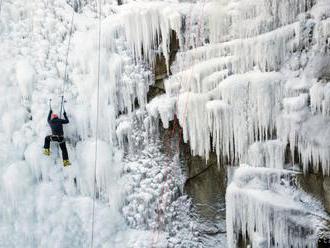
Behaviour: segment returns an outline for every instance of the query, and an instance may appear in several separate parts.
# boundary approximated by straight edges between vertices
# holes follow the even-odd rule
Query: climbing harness
[[[92,224],[91,243],[91,248],[95,247],[94,246],[94,232],[95,212],[95,208],[96,188],[96,176],[97,162],[98,142],[98,137],[99,117],[99,110],[100,80],[100,73],[101,53],[101,12],[102,8],[101,1],[99,1],[98,4],[98,25],[99,23],[98,32],[98,60],[97,81],[97,96],[96,117],[96,122],[95,143],[95,149],[94,174],[94,178],[93,176],[94,183],[93,196],[92,217]]]
[[[66,140],[63,136],[53,135],[50,136],[51,141],[57,143],[57,144],[61,144],[65,142]]]

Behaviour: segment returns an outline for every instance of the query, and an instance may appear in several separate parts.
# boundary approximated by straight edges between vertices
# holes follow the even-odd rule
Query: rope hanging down
[[[60,118],[62,117],[62,113],[64,109],[64,101],[65,83],[67,82],[68,78],[68,71],[67,73],[68,67],[68,60],[70,48],[71,40],[72,35],[73,31],[74,16],[75,12],[74,7],[72,11],[71,23],[69,35],[69,39],[66,53],[65,66],[64,76],[62,85],[61,98],[60,114]]]
[[[99,25],[98,29],[98,56],[97,85],[97,101],[96,118],[96,122],[95,143],[95,151],[94,172],[94,176],[93,181],[94,179],[93,199],[92,218],[92,224],[91,243],[91,248],[93,248],[94,244],[94,232],[95,212],[95,208],[96,188],[96,175],[97,163],[98,143],[98,137],[99,117],[99,105],[100,77],[100,70],[101,50],[101,10],[102,8],[101,1],[99,0],[98,5],[99,5],[98,12]]]

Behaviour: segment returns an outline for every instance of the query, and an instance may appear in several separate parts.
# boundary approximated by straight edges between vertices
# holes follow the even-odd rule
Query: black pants
[[[45,137],[44,147],[45,149],[49,149],[50,147],[50,142],[52,141],[59,142],[59,145],[62,151],[62,154],[63,160],[68,160],[68,154],[65,142],[63,136],[58,136],[50,135]]]

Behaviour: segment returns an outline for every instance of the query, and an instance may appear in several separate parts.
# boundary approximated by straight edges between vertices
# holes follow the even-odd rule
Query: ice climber
[[[58,118],[58,115],[53,113],[51,108],[50,109],[47,120],[51,128],[52,134],[45,137],[44,148],[44,154],[48,156],[50,155],[50,143],[51,141],[58,142],[60,147],[62,151],[63,164],[65,167],[71,165],[70,160],[69,162],[68,154],[65,141],[64,139],[63,124],[65,124],[69,123],[69,120],[65,111],[63,114],[64,114],[64,119],[62,119]]]

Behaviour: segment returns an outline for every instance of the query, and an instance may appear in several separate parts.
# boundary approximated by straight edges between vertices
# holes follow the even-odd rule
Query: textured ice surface
[[[253,2],[243,1],[221,1],[204,4],[205,22],[197,26],[197,30],[184,30],[188,33],[192,32],[196,38],[202,32],[204,36],[203,45],[195,43],[190,50],[183,49],[179,51],[171,68],[173,74],[165,81],[166,97],[153,104],[164,105],[171,99],[176,99],[176,114],[183,129],[184,141],[189,142],[193,154],[208,157],[212,150],[216,152],[219,160],[226,158],[230,161],[248,161],[248,147],[257,142],[277,139],[282,143],[283,153],[289,144],[293,159],[296,147],[302,159],[301,164],[306,173],[309,169],[309,164],[314,164],[313,171],[329,174],[328,133],[327,129],[329,106],[328,92],[329,70],[329,50],[328,41],[330,32],[329,17],[326,12],[330,5],[324,1],[259,1]],[[169,116],[172,116],[172,109],[168,109]],[[284,164],[284,156],[278,157]],[[166,122],[172,118],[162,118]],[[188,39],[183,39],[186,43],[190,44]],[[166,116],[158,110],[158,114]],[[278,167],[282,163],[277,161]],[[154,106],[153,111],[158,109]]]
[[[97,48],[97,16],[92,5],[80,5],[84,8],[75,14],[68,69],[68,80],[65,86],[66,109],[71,123],[64,128],[72,167],[63,169],[60,152],[55,143],[51,145],[51,157],[45,157],[42,153],[43,138],[49,131],[46,120],[48,109],[48,101],[51,97],[54,113],[59,111],[66,53],[71,22],[72,8],[63,0],[47,1],[3,2],[0,18],[0,38],[1,42],[0,67],[1,72],[0,87],[1,92],[0,147],[0,244],[5,247],[89,247],[91,235],[92,197],[94,184],[96,96]],[[164,3],[133,4],[126,7],[118,7],[110,2],[103,6],[100,105],[100,115],[96,178],[95,182],[97,195],[95,212],[94,247],[150,247],[153,243],[160,247],[167,247],[167,230],[155,224],[152,230],[142,223],[156,223],[155,207],[166,208],[178,195],[176,188],[181,186],[183,182],[164,177],[170,170],[162,166],[166,157],[156,144],[139,157],[133,162],[142,164],[141,170],[128,172],[124,169],[131,166],[130,162],[123,159],[124,148],[128,145],[135,147],[146,137],[144,133],[132,135],[132,121],[136,100],[142,109],[146,104],[146,94],[152,77],[145,62],[139,60],[148,56],[151,62],[153,55],[151,48],[158,49],[155,43],[162,33],[162,50],[168,51],[170,28],[180,28],[180,16]],[[138,180],[135,185],[128,182],[147,176],[156,181],[152,184]],[[125,188],[131,186],[138,192],[141,183],[145,185],[139,193],[135,194]],[[150,196],[151,205],[135,204],[137,200],[147,203]],[[152,16],[155,26],[148,26],[147,20]],[[147,159],[149,150],[150,154],[160,160]],[[126,204],[134,209],[124,212]],[[163,203],[155,201],[163,195]],[[136,28],[142,28],[144,32],[138,33]],[[123,113],[127,113],[127,118],[119,117]],[[161,193],[165,187],[169,193]],[[178,167],[175,172],[181,175]]]
[[[177,198],[183,184],[177,160],[161,152],[159,143],[155,142],[159,118],[166,126],[177,116],[183,129],[184,141],[189,142],[193,154],[208,157],[210,151],[215,150],[219,159],[226,156],[231,162],[248,161],[258,166],[281,168],[284,150],[289,143],[293,156],[295,145],[300,153],[305,173],[312,162],[315,171],[330,174],[328,97],[327,92],[329,56],[329,1],[282,0],[236,1],[225,0],[216,2],[180,3],[172,2],[140,1],[117,6],[115,1],[106,1],[102,10],[100,97],[99,146],[96,175],[95,247],[149,247],[156,243],[158,247],[197,247],[210,244],[199,242],[200,227],[189,215],[191,204],[184,196]],[[72,9],[65,0],[45,1],[2,1],[0,20],[0,110],[1,114],[0,127],[0,241],[4,247],[46,247],[50,244],[59,247],[89,247],[91,229],[92,194],[94,183],[93,172],[95,144],[98,27],[95,3],[77,2],[80,7],[74,17],[73,33],[69,56],[68,81],[64,88],[70,123],[65,129],[72,168],[62,169],[59,148],[53,143],[51,157],[45,157],[41,154],[44,135],[49,133],[46,121],[49,97],[55,112],[59,111]],[[294,199],[295,194],[274,182],[275,192],[267,187],[269,178],[256,177],[254,169],[250,184],[236,175],[228,195],[229,205],[247,204],[249,208],[230,209],[242,215],[229,218],[228,227],[234,224],[246,228],[254,243],[261,245],[269,240],[264,225],[271,223],[273,216],[284,208],[304,210],[305,206]],[[150,70],[156,54],[163,53],[169,73],[169,48],[172,32],[176,33],[181,48],[171,69],[172,75],[165,83],[166,95],[158,97],[148,104],[146,94],[154,78]],[[314,229],[306,231],[308,239],[302,240],[303,230],[296,236],[289,235],[290,222],[303,226],[297,219],[280,219],[280,228],[272,230],[275,240],[282,246],[289,244],[313,244]],[[139,119],[139,129],[146,129],[141,133],[136,133],[134,119]],[[230,236],[230,245],[236,236]],[[142,110],[136,111],[137,103]],[[152,144],[143,147],[143,142]]]
[[[317,247],[318,238],[317,234],[327,217],[320,203],[313,199],[305,193],[298,190],[294,184],[294,174],[289,171],[265,168],[257,168],[245,166],[241,167],[236,170],[232,181],[227,190],[226,200],[227,222],[227,230],[228,246],[235,247],[241,233],[243,240],[249,239],[253,243],[258,242],[262,242],[265,247]]]

